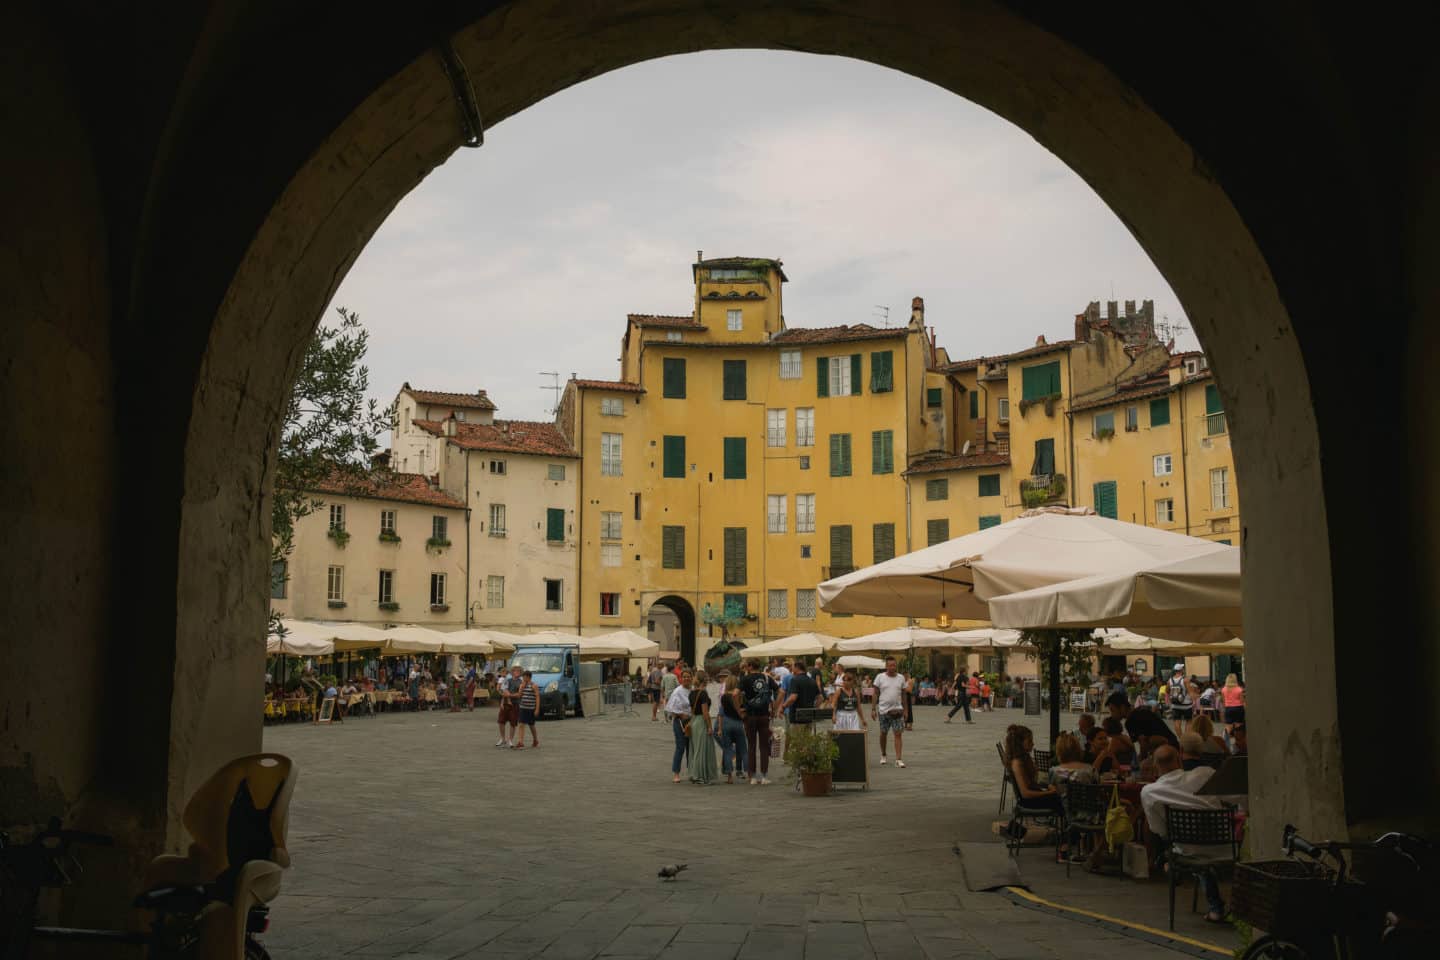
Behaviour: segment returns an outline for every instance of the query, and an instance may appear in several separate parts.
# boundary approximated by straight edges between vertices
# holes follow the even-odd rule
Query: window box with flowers
[[[328,537],[343,549],[348,542],[351,535],[342,527],[331,527],[328,532]]]
[[[378,540],[383,543],[399,543],[402,539],[398,534],[390,530],[382,530],[378,536]]]
[[[451,541],[447,538],[442,538],[432,537],[427,539],[426,544],[427,549],[432,549],[439,550],[451,546]]]
[[[348,604],[342,600],[329,600],[327,604],[328,608],[333,609],[344,609]]]
[[[444,613],[449,611],[450,607],[448,604],[432,604],[428,607],[432,613]]]
[[[379,609],[387,611],[397,611],[400,607],[399,602],[389,601],[385,601],[378,604]]]

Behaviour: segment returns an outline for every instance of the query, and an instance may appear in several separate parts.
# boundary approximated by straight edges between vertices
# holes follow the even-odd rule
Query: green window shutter
[[[1150,426],[1155,427],[1170,424],[1170,402],[1168,396],[1150,400]]]
[[[546,540],[550,542],[563,542],[565,538],[565,510],[557,508],[547,508]]]
[[[979,415],[978,408],[978,400],[979,394],[978,389],[970,391],[969,400],[969,417],[972,419],[977,419]]]
[[[1052,476],[1055,472],[1054,438],[1046,438],[1035,441],[1035,458],[1031,472],[1033,476]]]
[[[819,357],[817,360],[817,397],[829,397],[829,359],[824,357]]]
[[[686,373],[685,358],[663,358],[663,398],[685,399],[686,395]]]
[[[851,476],[851,436],[847,434],[830,434],[830,475],[834,477]]]
[[[1206,414],[1211,415],[1223,412],[1217,386],[1210,384],[1205,387]]]
[[[830,576],[836,576],[853,569],[853,554],[852,529],[850,525],[836,525],[830,527]]]
[[[942,406],[943,396],[942,388],[928,388],[926,391],[926,404],[927,408],[937,408]]]
[[[663,436],[663,466],[662,477],[667,478],[684,478],[686,466],[686,438],[682,436]]]
[[[927,501],[942,501],[948,499],[948,478],[939,478],[926,481],[926,497]]]
[[[743,527],[726,527],[723,532],[724,556],[724,583],[728,586],[743,585],[747,584],[747,560],[746,556],[747,538],[747,529]]]
[[[748,595],[743,593],[727,593],[723,595],[724,610],[726,617],[743,617],[748,616]]]
[[[1053,362],[1022,368],[1022,399],[1029,401],[1060,394],[1060,361]]]
[[[724,442],[724,452],[723,479],[746,479],[746,437],[725,437]]]
[[[871,393],[889,392],[893,390],[893,352],[889,351],[871,352]]]
[[[872,474],[886,474],[893,473],[893,430],[883,430],[872,432]]]
[[[862,395],[862,379],[863,374],[862,363],[862,355],[857,353],[850,356],[851,374],[851,395]]]
[[[1000,495],[1000,474],[988,474],[978,476],[978,482],[979,486],[978,495],[982,497],[995,496]]]
[[[949,540],[949,519],[942,518],[927,520],[927,546],[932,546]]]
[[[895,527],[893,523],[875,523],[872,528],[873,550],[873,563],[879,563],[891,559],[895,556]]]
[[[988,515],[979,517],[979,529],[983,530],[1000,525],[1001,519],[999,515]]]
[[[685,569],[685,528],[681,526],[673,526],[667,525],[662,527],[662,567],[666,569]]]
[[[746,368],[746,360],[723,360],[723,399],[728,400],[743,400],[747,399]]]
[[[1113,481],[1102,481],[1093,484],[1094,508],[1097,514],[1112,519],[1117,519],[1117,483]]]

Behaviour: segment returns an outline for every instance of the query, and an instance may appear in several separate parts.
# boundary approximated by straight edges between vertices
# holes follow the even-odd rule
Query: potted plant
[[[808,725],[792,725],[787,732],[784,761],[799,780],[803,796],[824,796],[831,791],[834,760],[839,756],[839,746],[827,732],[818,732]]]

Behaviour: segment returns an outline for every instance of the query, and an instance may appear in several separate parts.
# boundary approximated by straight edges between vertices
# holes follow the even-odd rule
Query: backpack
[[[1176,679],[1172,677],[1169,683],[1169,701],[1172,706],[1188,706],[1190,703],[1186,682],[1182,679]]]
[[[745,686],[747,696],[744,706],[747,713],[758,714],[768,713],[772,698],[769,679],[762,674],[757,673],[747,676]]]

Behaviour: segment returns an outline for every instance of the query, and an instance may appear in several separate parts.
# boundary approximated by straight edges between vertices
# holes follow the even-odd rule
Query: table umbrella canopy
[[[423,652],[438,653],[442,651],[443,644],[448,634],[419,627],[407,626],[383,631],[384,643],[382,650],[385,655]]]
[[[272,634],[267,639],[266,648],[267,654],[285,654],[297,656],[320,656],[333,654],[335,650],[334,643],[323,630],[317,629],[317,625],[303,621],[289,620],[281,620],[286,635],[282,638]]]
[[[741,657],[745,659],[762,659],[767,657],[808,656],[820,655],[833,649],[841,642],[832,636],[816,633],[803,633],[762,643],[741,650]]]
[[[942,631],[916,627],[903,627],[839,641],[835,648],[837,652],[858,653],[886,653],[943,647],[951,635]]]
[[[1191,642],[1172,640],[1141,635],[1122,629],[1104,629],[1095,631],[1094,637],[1103,652],[1116,654],[1149,653],[1180,657],[1195,655],[1244,654],[1244,641],[1238,638],[1215,642]]]
[[[1112,626],[1132,628],[1142,635],[1189,642],[1218,643],[1240,636],[1241,614],[1241,569],[1239,548],[1219,544],[1217,549],[1173,562],[1147,566],[1136,571],[1104,573],[996,597],[990,601],[991,618],[997,626],[1028,628],[1057,627]]]
[[[489,656],[498,653],[513,653],[515,637],[495,631],[479,629],[467,629],[443,634],[443,653],[450,654],[481,655]]]
[[[549,630],[515,637],[514,642],[517,648],[528,646],[559,645],[575,645],[579,647],[581,658],[600,658],[625,657],[630,655],[628,643],[618,641],[610,641],[597,637],[584,637],[562,631]]]
[[[876,658],[859,654],[842,655],[838,660],[839,665],[843,667],[857,669],[884,670],[886,661]]]
[[[818,589],[822,607],[831,612],[934,618],[943,608],[952,619],[991,620],[988,602],[995,597],[1103,573],[1127,573],[1226,549],[1222,544],[1098,516],[1087,508],[1043,508],[1029,511],[1014,520],[917,551],[820,583]]]
[[[620,630],[590,638],[596,641],[621,644],[627,645],[629,657],[653,657],[659,653],[659,644],[633,631],[627,630]]]

